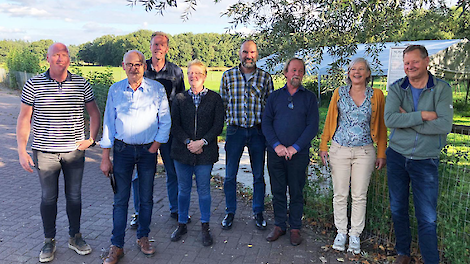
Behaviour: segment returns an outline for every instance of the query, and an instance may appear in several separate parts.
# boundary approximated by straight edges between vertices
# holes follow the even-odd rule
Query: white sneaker
[[[346,238],[347,238],[346,234],[344,234],[338,233],[334,241],[332,248],[340,251],[344,251],[345,249]]]
[[[360,241],[359,237],[355,236],[350,236],[349,239],[349,244],[347,252],[351,252],[355,254],[359,254],[361,250],[360,249]]]

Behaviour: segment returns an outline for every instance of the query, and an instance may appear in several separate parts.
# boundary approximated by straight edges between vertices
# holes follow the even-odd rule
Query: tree
[[[391,1],[369,0],[298,0],[294,1],[276,0],[254,0],[252,1],[239,1],[228,8],[224,14],[232,19],[233,29],[240,25],[252,25],[255,30],[252,37],[263,42],[266,50],[277,55],[269,62],[273,65],[295,55],[303,57],[308,55],[306,60],[315,64],[321,62],[324,50],[337,59],[331,64],[330,73],[338,77],[343,74],[343,67],[350,61],[349,57],[355,54],[358,43],[366,43],[368,51],[373,59],[372,64],[376,66],[380,65],[377,55],[384,47],[384,42],[393,40],[400,32],[400,27],[404,13],[421,8],[425,5],[430,9],[446,7],[445,0],[401,0]],[[131,4],[141,3],[147,11],[155,10],[161,13],[167,8],[176,7],[176,0],[127,0]],[[464,12],[470,9],[470,5],[467,0],[458,0],[457,4],[461,7]],[[195,9],[197,2],[193,0],[186,0],[189,9]]]
[[[33,53],[31,52],[29,47],[24,47],[20,49],[15,49],[11,50],[7,57],[7,66],[10,71],[20,71],[30,73],[38,73],[42,71],[40,64],[41,59],[39,54]]]
[[[54,42],[53,40],[49,39],[45,40],[41,40],[33,42],[30,45],[30,51],[38,55],[41,59],[42,60],[46,60],[48,49]]]

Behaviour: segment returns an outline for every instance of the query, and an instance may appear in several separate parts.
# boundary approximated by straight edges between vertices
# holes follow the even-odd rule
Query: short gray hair
[[[138,54],[140,58],[140,62],[145,63],[145,57],[142,52],[141,52],[137,50],[131,50],[127,52],[126,52],[123,57],[123,61],[125,64],[125,60],[128,55],[132,53],[136,53]]]
[[[349,85],[351,85],[352,82],[349,76],[349,73],[353,66],[358,63],[363,62],[366,66],[367,71],[370,73],[371,73],[371,69],[369,64],[367,60],[361,57],[359,57],[350,62],[347,73],[348,73],[345,82]],[[372,75],[370,75],[370,76],[366,78],[366,86],[371,81],[372,77]]]

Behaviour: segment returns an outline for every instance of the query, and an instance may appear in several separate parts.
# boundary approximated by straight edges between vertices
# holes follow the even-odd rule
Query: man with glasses
[[[303,60],[296,58],[292,58],[286,63],[283,71],[287,82],[284,87],[273,92],[269,97],[263,117],[262,124],[263,132],[266,138],[268,152],[268,168],[273,199],[275,226],[266,239],[271,242],[276,240],[286,233],[287,226],[286,222],[289,221],[290,229],[290,243],[295,246],[299,245],[302,241],[300,230],[302,225],[303,205],[303,190],[306,180],[307,167],[309,163],[309,152],[311,141],[318,132],[319,118],[318,105],[316,97],[313,93],[305,89],[301,84],[305,71],[305,64]],[[287,218],[287,187],[289,187],[289,218]]]
[[[123,249],[131,184],[133,171],[136,165],[139,176],[139,198],[140,206],[139,223],[137,231],[137,245],[144,255],[152,255],[156,252],[154,248],[149,242],[148,237],[153,205],[153,190],[154,176],[156,172],[156,153],[161,144],[168,141],[171,124],[168,102],[164,88],[160,83],[143,77],[146,67],[144,55],[140,51],[132,50],[124,55],[122,64],[128,78],[114,84],[110,87],[106,104],[103,126],[103,136],[100,144],[103,149],[103,154],[100,168],[107,177],[114,172],[115,184],[115,190],[113,210],[113,228],[111,240],[112,244],[108,256],[103,262],[107,264],[116,263],[124,254]],[[113,163],[111,163],[110,156],[111,147],[113,147]]]
[[[145,77],[159,82],[164,86],[169,104],[170,108],[175,95],[185,90],[184,83],[184,77],[182,69],[176,65],[166,60],[166,55],[169,50],[169,39],[167,34],[163,32],[157,31],[152,34],[150,44],[150,49],[152,53],[152,57],[146,61],[146,70],[144,74]],[[161,144],[160,149],[160,153],[165,167],[167,190],[169,201],[170,216],[177,221],[178,215],[178,185],[176,172],[173,159],[170,156],[172,140],[171,134],[167,143]],[[134,202],[135,213],[132,218],[130,224],[131,228],[136,228],[138,224],[139,207],[138,200],[139,193],[138,191],[139,187],[138,172],[133,180]],[[192,220],[189,217],[189,222]]]
[[[258,55],[257,47],[254,41],[248,40],[241,45],[239,53],[241,64],[224,72],[221,82],[220,89],[220,94],[224,102],[224,106],[226,111],[226,120],[227,124],[225,149],[226,153],[226,172],[224,184],[224,190],[226,198],[226,215],[222,222],[222,229],[228,230],[232,227],[237,204],[236,199],[237,176],[240,160],[245,146],[248,147],[253,176],[253,203],[252,207],[255,219],[255,224],[258,229],[262,230],[266,230],[266,222],[263,217],[265,189],[264,173],[265,151],[265,139],[261,130],[261,118],[268,96],[273,92],[273,84],[271,76],[266,72],[256,67],[256,62]]]
[[[85,149],[95,145],[94,140],[98,134],[100,123],[100,113],[95,100],[91,86],[85,79],[68,71],[70,60],[68,48],[63,43],[54,43],[48,48],[47,59],[50,67],[45,73],[37,75],[26,82],[22,91],[20,113],[17,120],[17,137],[19,160],[23,170],[33,173],[32,165],[37,168],[42,191],[40,210],[44,229],[45,241],[40,253],[39,262],[49,262],[53,260],[56,249],[55,237],[56,233],[57,204],[60,172],[63,172],[64,177],[66,204],[66,210],[69,221],[69,247],[82,256],[91,253],[92,249],[83,239],[80,232],[80,222],[82,205],[81,198],[81,189],[85,158]],[[90,137],[85,139],[84,107],[90,116]],[[32,158],[26,151],[31,126],[33,126]]]

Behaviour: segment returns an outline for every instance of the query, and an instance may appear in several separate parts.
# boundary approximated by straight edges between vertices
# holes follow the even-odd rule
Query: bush
[[[26,47],[21,49],[14,49],[9,52],[7,58],[6,65],[10,73],[10,86],[13,88],[19,88],[17,82],[17,77],[15,72],[23,72],[36,74],[40,72],[44,71],[40,65],[40,57],[38,54],[31,52],[29,48]]]

